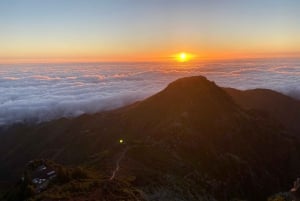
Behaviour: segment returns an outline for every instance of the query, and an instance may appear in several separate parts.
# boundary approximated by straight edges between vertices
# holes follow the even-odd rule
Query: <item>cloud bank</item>
[[[39,122],[46,121],[62,117],[74,117],[86,113],[92,113],[115,108],[143,99],[161,90],[170,82],[180,77],[196,75],[203,75],[214,81],[219,85],[242,89],[259,88],[267,88],[279,91],[300,99],[300,60],[290,59],[288,60],[252,60],[213,62],[206,62],[195,64],[132,63],[109,63],[87,64],[22,64],[0,65],[0,125],[4,125],[23,122]]]

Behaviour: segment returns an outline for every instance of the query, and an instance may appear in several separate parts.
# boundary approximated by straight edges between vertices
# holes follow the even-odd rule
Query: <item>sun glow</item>
[[[191,54],[183,52],[179,53],[174,56],[177,61],[182,62],[186,62],[192,59],[194,56]]]

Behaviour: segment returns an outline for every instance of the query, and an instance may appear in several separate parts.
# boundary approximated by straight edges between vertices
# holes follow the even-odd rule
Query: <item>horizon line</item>
[[[96,60],[80,59],[76,60],[76,59],[34,59],[27,59],[16,61],[11,60],[5,61],[1,61],[0,59],[0,65],[7,64],[53,64],[58,63],[56,64],[63,63],[94,63],[178,63],[178,61],[174,61],[176,60],[169,58],[171,59],[163,60],[146,60],[148,59],[142,60],[100,60],[94,59]],[[227,61],[236,60],[257,59],[300,59],[300,55],[288,55],[290,56],[285,55],[283,56],[270,56],[258,57],[254,56],[244,57],[238,57],[210,58],[206,58],[196,59],[189,61],[183,63],[194,63],[216,61]]]

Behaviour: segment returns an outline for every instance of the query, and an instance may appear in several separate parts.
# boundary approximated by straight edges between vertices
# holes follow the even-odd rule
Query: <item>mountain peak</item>
[[[209,124],[220,121],[224,119],[228,120],[228,121],[234,117],[240,109],[233,101],[231,97],[221,88],[213,82],[202,76],[195,76],[178,79],[169,84],[165,89],[143,101],[136,104],[127,111],[126,115],[133,123],[134,127],[138,129],[142,127],[143,128],[148,125],[158,125],[163,124],[168,125],[172,122],[177,122],[187,121],[197,127],[202,125],[206,127]]]
[[[145,102],[159,101],[166,104],[165,106],[168,107],[174,103],[177,107],[184,106],[184,108],[190,108],[192,109],[201,108],[204,110],[208,109],[209,107],[213,107],[210,109],[216,109],[218,108],[223,110],[231,109],[236,106],[231,98],[223,89],[218,86],[213,82],[208,80],[205,76],[193,76],[191,77],[187,77],[178,79],[171,83],[162,91],[146,100]]]
[[[190,76],[192,77],[188,77],[180,78],[170,83],[167,88],[170,87],[178,85],[182,85],[186,86],[190,85],[194,85],[194,86],[198,84],[210,84],[215,82],[213,82],[208,80],[206,77],[202,76]]]

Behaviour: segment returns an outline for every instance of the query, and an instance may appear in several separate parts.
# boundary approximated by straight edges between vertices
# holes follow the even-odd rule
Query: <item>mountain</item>
[[[266,110],[260,104],[262,100],[254,95],[252,99],[248,98],[243,99],[242,92],[221,88],[201,75],[179,79],[171,83],[162,91],[142,101],[114,110],[91,115],[85,115],[72,119],[61,119],[36,125],[15,125],[10,128],[3,128],[0,134],[0,140],[3,144],[0,148],[0,180],[17,180],[22,174],[25,164],[32,159],[45,158],[61,163],[67,167],[80,166],[93,170],[94,174],[103,175],[102,180],[115,187],[114,201],[118,197],[122,199],[120,193],[124,190],[115,190],[124,186],[118,183],[124,183],[130,195],[137,189],[145,200],[242,200],[265,200],[269,196],[277,192],[289,190],[291,182],[300,174],[300,142],[294,130],[289,127],[279,118],[275,118],[277,113],[271,109]],[[61,199],[72,200],[55,191],[58,187],[54,185],[42,194],[46,199],[50,192],[56,194]],[[246,100],[253,103],[247,108]],[[94,192],[85,192],[87,197]],[[278,101],[271,97],[267,100]],[[32,199],[37,199],[37,195],[33,195]],[[129,196],[127,200],[133,200]]]
[[[233,98],[235,102],[241,106],[242,108],[249,109],[265,111],[274,118],[279,121],[287,128],[293,133],[300,134],[300,101],[290,97],[274,91],[266,89],[258,89],[248,90],[242,91],[230,88],[223,89]]]

